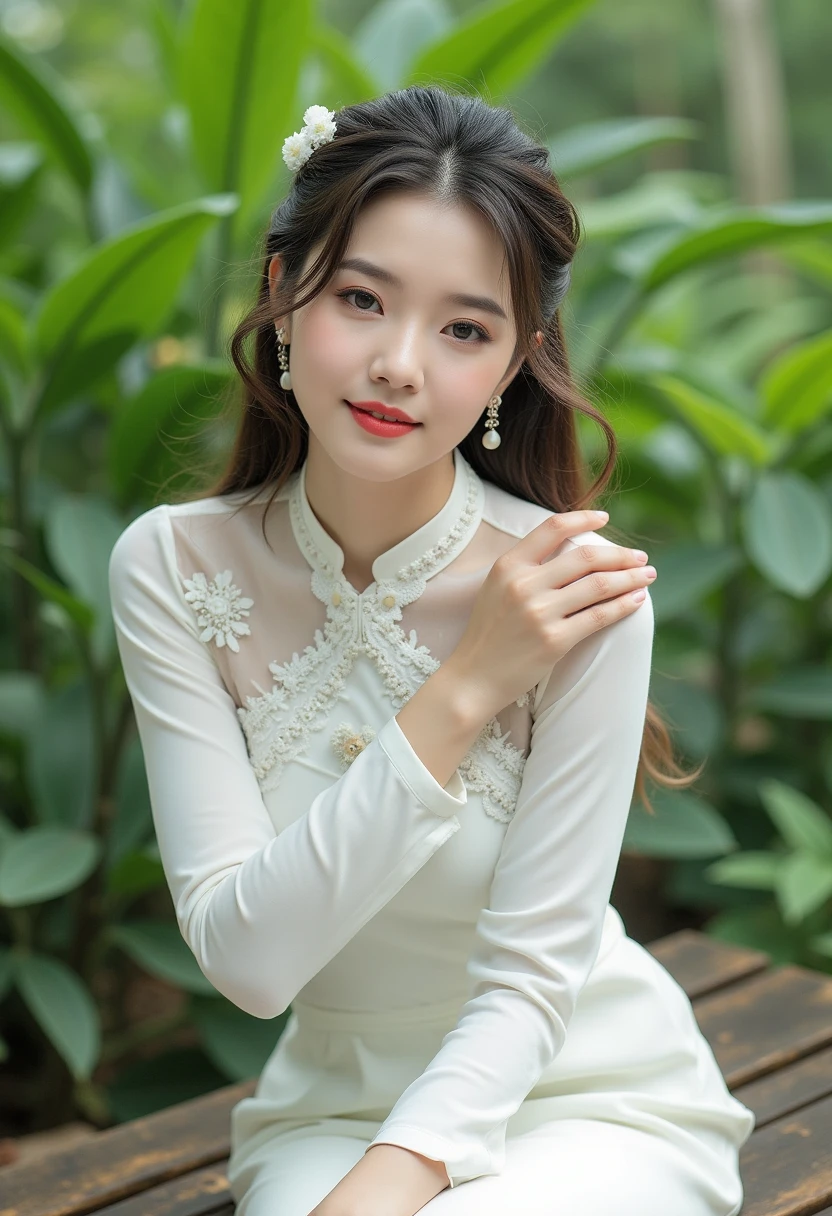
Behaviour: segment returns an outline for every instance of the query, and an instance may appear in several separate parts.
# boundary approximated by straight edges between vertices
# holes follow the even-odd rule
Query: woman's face
[[[338,467],[358,477],[385,481],[426,466],[446,456],[478,423],[493,394],[502,392],[519,368],[510,364],[516,341],[503,246],[482,216],[468,207],[444,205],[423,195],[396,193],[379,197],[362,209],[343,260],[360,259],[365,265],[339,268],[331,282],[312,302],[282,319],[288,335],[292,391],[310,430],[310,445],[319,444]],[[390,439],[369,433],[356,422],[346,402],[374,401],[403,410],[420,424]],[[282,270],[278,254],[270,262],[270,281],[273,288]],[[312,250],[303,269],[311,265],[321,246]],[[461,302],[452,296],[479,297]]]

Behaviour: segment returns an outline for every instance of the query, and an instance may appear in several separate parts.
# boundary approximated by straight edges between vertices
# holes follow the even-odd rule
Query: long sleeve
[[[207,978],[228,999],[256,1017],[271,1018],[283,1012],[302,988],[372,918],[461,826],[456,813],[467,801],[467,791],[458,770],[443,788],[423,765],[393,716],[348,768],[283,831],[276,833],[250,762],[236,706],[200,633],[180,585],[168,508],[161,504],[135,519],[118,538],[109,561],[109,587],[119,653],[135,713],[147,772],[154,826],[180,932]]]
[[[544,708],[535,719],[515,813],[506,831],[487,906],[479,915],[475,944],[468,965],[471,995],[434,1058],[399,1098],[372,1142],[395,1144],[445,1163],[452,1186],[484,1174],[500,1174],[504,1164],[506,1124],[562,1048],[577,999],[596,960],[632,797],[647,705],[654,623],[650,593],[635,612],[581,641],[551,671]]]

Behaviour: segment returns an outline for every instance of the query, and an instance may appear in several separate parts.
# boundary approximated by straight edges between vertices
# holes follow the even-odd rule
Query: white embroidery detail
[[[250,635],[249,625],[241,619],[247,617],[254,602],[251,598],[241,596],[240,590],[231,582],[232,572],[227,570],[218,574],[209,584],[204,572],[196,572],[191,579],[185,579],[184,584],[187,589],[184,597],[191,605],[197,616],[197,622],[203,629],[199,639],[205,643],[215,637],[217,647],[228,646],[234,653],[240,650],[236,635]]]
[[[374,583],[370,596],[359,595],[318,549],[303,520],[297,479],[288,500],[294,532],[312,567],[311,590],[326,607],[327,616],[322,629],[315,629],[314,642],[283,664],[269,663],[275,686],[261,696],[247,696],[237,713],[245,735],[251,764],[263,791],[277,787],[284,766],[305,751],[310,734],[324,729],[334,700],[340,695],[358,656],[367,656],[379,672],[396,713],[441,664],[417,638],[415,629],[406,634],[400,625],[403,608],[420,597],[432,572],[465,546],[478,526],[479,479],[467,469],[468,493],[462,512],[446,536],[419,558],[400,569],[393,578]],[[485,726],[458,767],[473,789],[480,793],[486,814],[506,824],[513,816],[526,756],[507,740],[496,717]]]
[[[345,722],[339,725],[331,736],[331,744],[345,772],[354,760],[375,737],[376,732],[366,723],[358,732],[351,724]]]

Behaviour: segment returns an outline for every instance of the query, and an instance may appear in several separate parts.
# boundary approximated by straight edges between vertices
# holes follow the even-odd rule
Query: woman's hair
[[[572,377],[557,306],[581,235],[577,213],[561,190],[549,162],[548,150],[519,129],[510,110],[441,87],[413,85],[337,111],[335,138],[318,147],[295,174],[288,193],[273,212],[265,237],[258,298],[231,335],[230,354],[239,375],[242,407],[232,451],[223,474],[197,498],[241,492],[273,482],[274,496],[307,456],[308,427],[290,391],[281,389],[274,320],[308,304],[332,280],[363,206],[386,192],[416,192],[446,203],[472,207],[490,223],[505,247],[517,338],[515,356],[525,360],[502,396],[499,448],[486,451],[481,442],[482,427],[475,427],[457,446],[479,476],[518,497],[560,513],[592,506],[612,475],[618,449],[610,423],[581,394]],[[674,756],[669,731],[649,700],[634,790],[652,814],[644,776],[666,787],[692,785],[702,770],[685,774]],[[606,435],[607,459],[597,480],[589,486],[577,434],[577,414],[593,419]],[[268,268],[274,254],[282,255],[283,274],[271,295]],[[321,242],[322,250],[301,279],[307,254]],[[253,363],[246,358],[244,342],[254,332]]]

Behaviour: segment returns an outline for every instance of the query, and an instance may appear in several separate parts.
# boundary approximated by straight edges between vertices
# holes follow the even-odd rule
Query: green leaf
[[[338,31],[321,20],[314,22],[311,37],[311,48],[317,56],[325,75],[325,83],[322,90],[323,95],[338,98],[339,108],[374,98],[381,90],[377,80],[358,63],[353,54],[353,44]]]
[[[264,3],[260,0],[194,0],[182,46],[181,80],[184,99],[190,115],[191,135],[195,159],[208,189],[238,194],[240,202],[239,222],[243,222],[260,204],[266,188],[272,183],[286,136],[302,125],[302,118],[292,111],[302,62],[307,54],[311,27],[311,0],[284,0],[280,3]]]
[[[107,841],[107,867],[112,867],[122,858],[132,853],[153,840],[154,834],[146,768],[139,736],[135,733],[120,753],[115,795],[115,811]]]
[[[222,396],[233,378],[229,366],[218,360],[194,366],[178,365],[166,368],[151,378],[135,396],[122,404],[109,431],[108,462],[112,481],[123,502],[143,501],[149,487],[162,484],[187,463],[188,451],[193,458],[193,449],[187,443],[201,437],[206,422],[217,416],[222,404]]]
[[[107,1103],[116,1120],[123,1123],[145,1117],[172,1106],[216,1091],[227,1083],[227,1078],[207,1058],[202,1050],[197,1048],[176,1048],[161,1053],[149,1059],[142,1059],[120,1070],[118,1076],[107,1088]]]
[[[230,1081],[240,1081],[258,1077],[274,1048],[290,1016],[290,1009],[272,1019],[259,1019],[247,1014],[227,1000],[192,997],[190,1004],[191,1018],[199,1033],[203,1049],[214,1064]]]
[[[108,872],[106,889],[109,894],[121,896],[135,896],[144,892],[164,887],[166,881],[163,866],[159,860],[141,851],[135,851],[121,857]]]
[[[425,48],[412,64],[404,83],[423,83],[425,79],[450,82],[453,86],[494,95],[504,94],[527,79],[546,61],[554,47],[592,4],[592,0],[495,0],[479,7],[455,25],[448,35]]]
[[[802,792],[774,778],[767,778],[760,783],[759,790],[764,807],[786,843],[793,849],[804,850],[818,854],[828,859],[832,858],[832,820],[826,812]]]
[[[832,859],[804,851],[798,851],[784,860],[777,876],[776,893],[785,923],[792,925],[799,923],[821,906],[832,896]]]
[[[98,124],[93,115],[81,113],[76,103],[70,101],[61,79],[52,70],[44,58],[25,55],[11,40],[0,37],[0,99],[13,113],[20,126],[41,144],[55,161],[69,176],[85,196],[90,192],[94,174],[93,137],[98,135]]]
[[[32,828],[21,832],[14,838],[6,842],[0,855],[0,904],[7,907],[26,906],[46,901],[76,888],[93,872],[101,855],[101,844],[94,836],[79,830],[47,825]]]
[[[65,588],[25,559],[7,549],[0,549],[0,559],[24,577],[30,584],[36,588],[44,599],[60,606],[83,632],[91,631],[96,617],[90,607],[69,593]]]
[[[832,331],[827,331],[792,347],[771,362],[766,369],[759,385],[765,407],[763,418],[766,423],[792,433],[798,432],[814,423],[827,412],[832,402]]]
[[[796,961],[800,956],[803,946],[801,929],[784,924],[777,907],[773,902],[760,906],[722,911],[709,921],[705,931],[708,936],[738,945],[760,950],[770,957],[773,965],[783,965]]]
[[[808,598],[822,586],[832,569],[832,509],[822,491],[802,474],[792,469],[766,471],[760,475],[742,511],[744,540],[750,557],[762,574],[777,588],[800,598]]]
[[[442,0],[382,0],[370,9],[353,33],[352,42],[356,53],[365,70],[377,80],[376,93],[395,88],[405,80],[407,71],[417,55],[429,46],[434,46],[455,27],[453,15]]]
[[[197,961],[182,937],[176,924],[146,920],[113,926],[109,935],[111,940],[120,947],[141,967],[151,974],[189,992],[206,995],[218,995],[216,990],[200,969]]]
[[[772,440],[753,421],[677,377],[665,374],[654,374],[648,378],[672,406],[676,416],[686,421],[696,438],[712,452],[724,456],[739,456],[756,465],[764,465],[771,459],[773,452]]]
[[[91,639],[93,654],[100,661],[104,661],[115,647],[108,583],[108,563],[113,546],[124,528],[124,523],[105,499],[93,495],[62,492],[53,497],[45,514],[44,525],[46,546],[52,563],[75,594],[92,608],[95,618]]]
[[[42,718],[26,752],[26,775],[40,821],[45,824],[81,829],[89,828],[92,824],[100,742],[95,731],[90,685],[82,675],[75,680],[57,689],[50,689],[45,697]]]
[[[692,120],[674,117],[625,117],[583,124],[564,131],[548,143],[553,170],[558,178],[569,179],[592,172],[625,158],[667,143],[702,138],[703,124]]]
[[[0,674],[0,732],[24,739],[32,737],[42,715],[44,706],[44,689],[41,677],[25,670]]]
[[[757,207],[718,206],[705,213],[695,225],[681,235],[675,233],[664,241],[640,276],[643,289],[651,293],[676,276],[714,261],[791,239],[797,234],[825,234],[832,231],[832,202],[796,200]]]
[[[34,1017],[62,1057],[77,1080],[88,1080],[100,1056],[101,1032],[98,1010],[91,994],[78,976],[61,961],[40,955],[30,954],[16,957],[15,966],[16,986]]]
[[[773,852],[759,851],[747,851],[723,858],[708,866],[704,872],[707,879],[713,883],[746,888],[771,890],[775,888],[778,872],[785,859],[782,855]]]
[[[817,952],[828,957],[832,957],[832,931],[810,938],[808,945]]]
[[[698,759],[706,758],[717,746],[725,727],[725,716],[721,704],[710,690],[677,677],[672,678],[654,670],[651,681],[651,699],[659,705],[674,734],[685,754]],[[655,589],[651,586],[651,599]]]
[[[661,556],[654,555],[654,563],[660,576],[650,588],[656,620],[667,620],[682,613],[688,612],[708,595],[723,585],[744,564],[741,550],[730,546],[699,544],[695,542],[683,542],[661,550]]]
[[[750,690],[745,699],[747,708],[768,711],[787,717],[821,720],[832,720],[832,672],[818,667],[797,667],[785,672],[777,677]]]
[[[33,323],[33,344],[46,365],[45,382],[37,409],[42,413],[53,409],[61,402],[62,366],[69,359],[76,370],[81,366],[84,351],[93,351],[90,376],[98,377],[102,372],[104,350],[116,358],[124,349],[129,334],[131,343],[150,336],[165,321],[185,277],[191,271],[198,246],[206,231],[238,205],[233,194],[197,199],[144,220],[95,247],[70,274],[48,292]],[[71,388],[76,392],[81,383],[74,374]]]
[[[702,799],[688,792],[662,790],[649,796],[657,814],[651,816],[635,802],[632,807],[624,836],[623,849],[647,856],[670,858],[703,858],[725,853],[737,847],[737,843],[727,823],[717,811]]]

